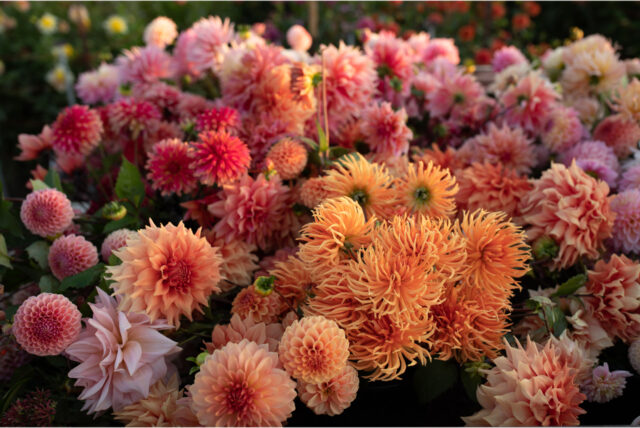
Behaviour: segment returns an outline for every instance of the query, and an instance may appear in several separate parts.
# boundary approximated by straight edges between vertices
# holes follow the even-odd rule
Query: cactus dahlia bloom
[[[453,215],[456,209],[455,196],[458,191],[458,185],[448,169],[434,165],[431,161],[427,163],[420,162],[409,164],[407,174],[400,177],[396,182],[395,186],[404,210],[410,214],[420,214],[435,217],[448,217]]]

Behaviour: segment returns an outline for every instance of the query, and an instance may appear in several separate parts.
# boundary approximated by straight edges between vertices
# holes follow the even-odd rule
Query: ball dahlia
[[[99,144],[103,130],[103,125],[98,113],[92,110],[90,110],[88,106],[74,105],[64,109],[58,116],[52,127],[52,145],[55,151],[67,155],[88,155]]]
[[[212,185],[217,184],[222,185],[230,183],[245,175],[250,165],[251,158],[246,144],[236,137],[224,131],[220,132],[209,131],[199,134],[199,141],[193,144],[194,153],[193,154],[194,160],[193,165],[194,175],[205,185]]]
[[[20,217],[27,229],[34,234],[44,237],[53,236],[60,234],[71,225],[74,214],[71,203],[65,194],[55,189],[43,189],[29,193],[21,206]]]
[[[234,299],[232,303],[231,313],[236,314],[244,318],[248,318],[257,323],[261,322],[268,323],[272,323],[277,322],[279,315],[286,310],[286,304],[278,294],[273,292],[268,295],[264,296],[257,292],[254,286],[249,286],[240,291]]]
[[[295,321],[284,331],[279,347],[279,356],[284,368],[293,377],[302,381],[316,384],[329,381],[334,377],[341,373],[347,362],[349,355],[349,344],[344,331],[333,321],[320,316],[304,317],[300,321]]]
[[[43,293],[30,297],[20,305],[15,315],[12,331],[18,343],[29,353],[41,356],[58,355],[74,342],[80,333],[81,325],[81,314],[77,307],[66,297],[60,294]]]
[[[599,123],[593,132],[593,139],[605,142],[612,149],[619,158],[624,158],[630,155],[633,149],[637,148],[640,137],[640,125],[634,121],[628,120],[616,115],[607,117]]]
[[[113,253],[123,262],[119,265],[107,267],[107,272],[113,281],[111,286],[115,294],[123,297],[119,304],[120,311],[146,312],[153,322],[159,318],[166,318],[169,324],[179,327],[182,314],[192,321],[193,311],[202,311],[201,306],[207,306],[210,294],[220,292],[218,284],[221,278],[220,271],[221,258],[218,249],[211,246],[198,230],[195,234],[180,222],[177,227],[171,223],[158,227],[150,220],[150,225],[138,231],[137,236],[127,239],[127,245]]]
[[[294,400],[296,396],[295,385],[286,372],[279,367],[278,354],[268,351],[267,345],[259,345],[245,339],[238,343],[230,343],[206,358],[195,378],[190,390],[193,399],[192,408],[198,419],[199,423],[205,426],[281,426],[291,415],[295,407]]]
[[[148,159],[146,165],[148,172],[147,177],[151,184],[152,189],[160,191],[162,195],[169,195],[174,193],[180,196],[184,193],[190,193],[197,187],[197,181],[191,165],[195,163],[194,151],[188,144],[177,139],[167,139],[156,143],[148,154]]]
[[[346,365],[340,373],[327,382],[323,382],[318,384],[308,383],[302,380],[298,380],[297,387],[301,401],[305,404],[317,415],[324,415],[335,416],[341,414],[344,410],[348,408],[356,397],[359,385],[359,380],[357,372],[352,366]]]
[[[102,244],[101,249],[101,255],[104,262],[108,262],[111,255],[113,251],[117,250],[126,245],[127,238],[132,238],[138,235],[134,231],[126,229],[120,229],[110,233],[105,239]]]
[[[284,138],[272,146],[269,150],[265,159],[265,164],[271,162],[275,170],[283,180],[288,180],[296,178],[303,170],[307,163],[308,153],[306,147],[301,143],[295,140],[288,138]]]
[[[640,253],[640,189],[630,189],[617,194],[611,203],[611,209],[616,215],[613,225],[612,236],[609,242],[614,251],[629,253]]]
[[[59,238],[54,241],[49,250],[48,259],[49,265],[54,276],[60,280],[81,272],[97,264],[99,260],[96,247],[82,236],[78,236],[71,234]]]
[[[171,19],[164,16],[159,16],[152,20],[145,28],[143,36],[146,45],[154,45],[163,50],[166,46],[171,45],[178,35],[176,23]]]
[[[283,333],[284,329],[280,323],[272,323],[254,322],[252,318],[242,318],[239,314],[234,314],[231,318],[229,324],[223,325],[218,324],[213,329],[210,343],[205,343],[207,352],[212,353],[217,349],[221,349],[229,343],[238,343],[245,339],[254,342],[259,345],[267,344],[270,352],[276,352]]]
[[[320,177],[313,177],[303,182],[299,192],[299,199],[302,204],[309,208],[314,208],[324,201],[328,195],[326,188],[324,179]]]

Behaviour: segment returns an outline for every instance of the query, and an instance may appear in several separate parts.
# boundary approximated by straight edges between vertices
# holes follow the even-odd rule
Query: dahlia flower
[[[180,222],[177,227],[171,223],[158,227],[150,220],[150,225],[138,231],[137,236],[127,239],[127,245],[112,253],[121,260],[121,264],[107,267],[107,272],[113,281],[111,285],[116,295],[121,295],[122,299],[119,303],[119,309],[124,311],[145,312],[153,322],[159,318],[166,318],[170,325],[179,327],[182,314],[191,321],[195,310],[202,312],[201,306],[207,306],[209,296],[220,291],[218,284],[221,278],[220,271],[221,258],[218,249],[211,246],[198,230],[195,234]]]
[[[491,63],[494,73],[498,73],[508,67],[513,65],[520,64],[528,62],[526,58],[519,49],[513,46],[504,46],[498,50],[493,54],[493,58]]]
[[[264,323],[269,324],[277,322],[279,315],[286,310],[286,305],[282,298],[276,293],[272,293],[266,296],[264,296],[257,292],[254,286],[249,286],[244,288],[237,294],[232,303],[231,313],[239,316],[244,319],[250,319],[256,323]]]
[[[620,180],[618,184],[618,190],[621,192],[627,190],[636,188],[640,188],[640,163],[630,163],[625,169],[621,176]]]
[[[179,34],[173,53],[173,66],[177,76],[183,76],[187,75],[196,78],[202,73],[196,68],[196,64],[188,60],[188,52],[191,51],[196,39],[196,35],[193,29],[189,28]]]
[[[560,79],[564,92],[572,94],[587,94],[591,93],[600,94],[604,94],[610,91],[618,85],[626,73],[626,69],[623,63],[619,60],[618,56],[613,49],[596,49],[589,48],[577,53],[575,49],[570,48],[565,50],[563,56],[565,66]]]
[[[324,415],[335,416],[341,414],[344,410],[348,408],[356,397],[359,385],[359,381],[357,372],[351,365],[345,365],[340,373],[328,381],[317,384],[313,383],[308,383],[302,380],[298,380],[297,387],[301,401],[305,404],[317,415]]]
[[[463,119],[470,114],[479,105],[479,101],[484,97],[484,91],[482,87],[472,75],[464,74],[458,72],[443,76],[441,84],[433,91],[427,94],[428,108],[431,117],[438,118],[452,117],[458,119]]]
[[[87,104],[108,103],[113,101],[117,96],[120,83],[120,78],[119,71],[117,66],[102,63],[96,70],[87,72],[81,73],[75,86],[76,92],[83,103]]]
[[[281,324],[275,323],[254,322],[252,318],[242,318],[239,314],[234,314],[231,318],[229,324],[223,325],[218,324],[213,329],[210,343],[205,343],[207,352],[212,353],[217,349],[221,349],[229,343],[238,343],[245,339],[254,342],[259,345],[267,344],[270,352],[276,352],[284,330]]]
[[[572,108],[558,105],[550,114],[541,136],[542,143],[550,150],[554,152],[563,152],[573,147],[581,140],[584,131],[577,111]]]
[[[244,339],[238,344],[230,343],[206,358],[195,378],[194,383],[189,390],[193,398],[192,408],[198,419],[199,423],[205,426],[280,426],[288,419],[295,408],[294,400],[296,396],[295,385],[286,372],[279,367],[278,354],[268,351],[267,345],[259,345]]]
[[[314,208],[324,201],[328,196],[328,192],[327,192],[324,179],[320,177],[313,177],[303,182],[299,192],[299,199],[302,204],[309,208]]]
[[[71,301],[61,294],[42,293],[38,295],[30,297],[21,304],[14,317],[14,323],[12,327],[12,332],[23,349],[32,354],[42,356],[59,354],[75,341],[81,331],[81,314],[77,307]]]
[[[171,56],[161,48],[153,45],[142,47],[134,47],[130,50],[125,50],[122,55],[115,60],[119,68],[121,82],[126,83],[149,83],[156,82],[162,79],[171,78],[173,73],[171,60]]]
[[[429,161],[443,169],[449,169],[452,174],[454,174],[460,169],[464,167],[463,162],[457,155],[456,149],[450,146],[446,147],[445,151],[441,150],[436,143],[433,143],[430,148],[427,148],[421,151],[418,151],[411,156],[414,163],[421,161],[426,165]]]
[[[20,155],[14,158],[15,160],[24,161],[35,160],[41,152],[52,147],[52,142],[53,134],[51,128],[46,124],[39,135],[21,134],[18,135],[18,147],[21,151]]]
[[[640,122],[640,81],[638,78],[634,78],[627,86],[622,88],[613,98],[614,104],[612,108],[620,114],[620,116],[626,120],[633,121],[637,123]]]
[[[628,157],[632,153],[633,149],[637,148],[640,141],[640,126],[637,122],[622,118],[622,116],[614,115],[607,117],[598,124],[593,133],[593,138],[603,142],[613,149],[617,157],[622,158]]]
[[[197,180],[191,167],[195,162],[194,149],[189,144],[176,139],[167,139],[156,143],[148,154],[146,168],[148,171],[147,177],[151,185],[152,189],[160,191],[162,195],[170,195],[174,193],[180,196],[184,193],[191,193],[197,186]]]
[[[66,353],[71,360],[81,363],[69,372],[68,376],[76,380],[75,385],[85,388],[78,398],[85,401],[82,411],[87,410],[89,414],[99,412],[111,408],[117,411],[148,396],[151,385],[164,377],[167,371],[167,357],[180,351],[175,342],[163,335],[158,330],[171,327],[162,320],[152,323],[146,315],[138,313],[125,314],[117,309],[118,302],[97,287],[96,303],[89,303],[94,317],[84,319],[85,327],[76,341],[66,349]]]
[[[275,170],[283,180],[288,180],[296,178],[303,170],[307,163],[308,153],[306,147],[301,143],[295,140],[288,138],[284,138],[272,146],[269,150],[265,159],[265,163],[271,162]]]
[[[57,279],[62,280],[67,277],[77,274],[97,264],[99,260],[96,247],[82,236],[78,236],[71,234],[56,239],[50,247],[48,257],[48,264],[53,274]]]
[[[614,187],[618,176],[619,166],[618,160],[612,148],[600,141],[584,141],[565,152],[560,154],[559,158],[565,165],[569,166],[574,159],[577,165],[590,175],[605,181],[610,187]]]
[[[287,246],[277,250],[273,255],[263,257],[259,262],[260,271],[256,272],[255,277],[262,276],[269,276],[269,271],[275,268],[277,263],[285,261],[289,259],[289,256],[293,256],[297,255],[299,248],[298,246]]]
[[[291,307],[296,308],[304,303],[307,298],[313,295],[313,291],[315,284],[309,271],[305,263],[301,261],[297,255],[290,255],[286,260],[277,262],[273,268],[269,269],[268,274],[275,277],[274,286],[275,291],[287,301]]]
[[[439,217],[445,217],[453,215],[456,209],[455,196],[458,191],[456,180],[450,173],[448,169],[442,169],[431,162],[425,164],[421,162],[409,164],[408,173],[396,180],[395,186],[402,206],[408,213]]]
[[[140,101],[146,101],[152,104],[162,111],[166,111],[170,112],[172,116],[177,116],[176,111],[178,105],[183,95],[183,93],[176,87],[160,81],[156,82],[148,83],[141,83],[134,85],[131,89],[131,96]]]
[[[234,109],[226,107],[209,109],[201,113],[196,117],[195,126],[198,132],[214,131],[218,132],[225,131],[234,134],[240,123],[239,113]]]
[[[611,202],[611,209],[616,215],[613,225],[612,236],[609,242],[614,251],[629,253],[640,253],[640,230],[638,226],[640,223],[640,188],[626,190],[616,195]]]
[[[524,223],[531,225],[527,232],[528,237],[532,242],[543,236],[551,237],[559,247],[558,255],[552,260],[552,268],[565,268],[573,265],[582,255],[592,259],[599,257],[598,249],[603,248],[603,241],[611,235],[615,215],[610,208],[609,187],[604,181],[594,180],[574,163],[568,168],[561,164],[554,163],[539,179],[533,181],[533,190],[523,198],[521,211]]]
[[[396,93],[408,93],[410,80],[413,74],[413,53],[411,48],[404,40],[395,37],[395,34],[382,30],[379,34],[375,34],[366,41],[365,46],[365,51],[372,59],[376,65],[379,77],[378,82],[378,90],[384,99],[390,100],[395,98]],[[393,80],[400,83],[399,87],[392,83]]]
[[[258,267],[258,258],[253,252],[258,248],[254,245],[238,239],[234,239],[230,241],[225,240],[223,236],[217,236],[213,231],[209,230],[204,233],[212,247],[217,247],[220,253],[222,260],[220,267],[220,271],[222,278],[236,285],[246,286],[250,284],[252,279],[252,274]]]
[[[289,28],[286,34],[287,42],[291,48],[297,51],[304,52],[308,51],[311,47],[313,41],[311,36],[307,30],[303,26],[299,25],[294,25]]]
[[[29,393],[25,397],[17,399],[4,413],[0,419],[0,426],[40,426],[44,427],[53,425],[53,421],[56,414],[56,407],[57,403],[51,399],[51,394],[49,390],[37,389]]]
[[[199,141],[193,144],[193,156],[194,160],[193,165],[194,175],[204,184],[210,186],[216,184],[222,185],[231,183],[246,174],[251,160],[248,149],[245,143],[238,138],[224,131],[220,132],[209,131],[199,134]]]
[[[99,144],[103,130],[103,125],[99,115],[95,111],[91,110],[86,106],[78,105],[74,105],[64,109],[58,116],[51,128],[52,132],[52,138],[51,143],[54,150],[58,153],[69,155],[87,155]]]
[[[190,29],[193,33],[193,38],[189,44],[189,48],[185,52],[185,59],[196,71],[201,72],[213,71],[217,69],[222,62],[225,53],[228,49],[228,45],[233,38],[234,34],[233,26],[227,17],[224,21],[218,16],[213,17],[201,18],[201,19],[192,25]]]
[[[409,143],[413,136],[412,131],[406,126],[407,115],[404,109],[394,112],[390,103],[384,102],[377,105],[373,105],[365,109],[361,113],[361,132],[364,137],[364,141],[368,144],[372,152],[383,157],[387,157],[400,156],[406,154],[409,148]]]
[[[163,50],[166,46],[171,45],[178,35],[176,23],[171,19],[164,16],[159,16],[152,20],[145,28],[143,35],[143,39],[146,45],[154,45]]]
[[[29,193],[21,206],[20,217],[26,228],[34,234],[44,237],[57,235],[61,233],[71,225],[74,214],[71,203],[65,194],[55,189],[43,189]]]
[[[423,62],[427,63],[434,62],[436,59],[441,58],[454,65],[459,64],[460,60],[458,49],[455,44],[454,39],[440,38],[431,39],[423,52],[422,57]]]
[[[570,338],[584,349],[588,357],[596,360],[601,351],[614,345],[612,336],[604,329],[602,325],[586,307],[581,301],[573,300],[568,304],[572,314],[566,318],[571,327]]]
[[[104,262],[107,263],[113,251],[117,250],[125,246],[128,238],[133,238],[137,235],[134,231],[126,229],[119,229],[109,233],[102,243],[100,253]]]
[[[144,133],[148,134],[150,130],[148,124],[160,121],[162,114],[160,110],[150,102],[142,101],[132,98],[120,100],[108,106],[108,111],[109,125],[112,131],[116,134],[123,134],[132,137],[134,140]]]
[[[600,403],[605,403],[610,401],[615,398],[622,396],[626,383],[626,378],[633,375],[625,370],[617,370],[610,372],[607,362],[593,369],[591,377],[581,384],[581,390],[586,396],[588,401]]]

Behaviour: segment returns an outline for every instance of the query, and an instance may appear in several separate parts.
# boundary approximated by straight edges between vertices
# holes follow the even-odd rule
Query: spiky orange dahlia
[[[403,210],[408,213],[439,217],[447,217],[453,215],[456,209],[455,198],[458,188],[455,177],[451,176],[449,170],[436,166],[430,161],[426,164],[420,161],[416,164],[409,164],[407,174],[402,176],[396,181],[395,185]]]
[[[272,275],[276,278],[274,284],[275,290],[294,308],[303,304],[309,295],[312,294],[315,284],[305,264],[297,256],[293,255],[286,260],[281,262],[277,262],[274,268],[269,271],[269,275]]]

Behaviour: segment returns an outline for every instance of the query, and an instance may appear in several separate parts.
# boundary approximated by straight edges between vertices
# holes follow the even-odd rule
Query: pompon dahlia
[[[553,425],[558,426],[579,425],[578,416],[586,412],[579,406],[585,399],[575,382],[576,368],[563,358],[563,352],[552,341],[548,341],[544,347],[528,339],[525,349],[519,342],[515,348],[506,343],[506,355],[494,359],[495,367],[487,371],[487,382],[477,389],[477,399],[483,409],[471,416],[462,418],[467,425],[516,426]]]
[[[407,153],[409,148],[409,143],[413,136],[412,132],[406,124],[407,120],[407,115],[404,108],[397,111],[393,110],[390,103],[385,102],[362,109],[360,123],[362,136],[372,152],[379,156],[386,157],[401,156]]]
[[[194,174],[203,184],[211,186],[215,184],[223,185],[231,183],[244,175],[248,170],[251,160],[249,150],[244,142],[237,137],[230,134],[225,131],[217,132],[213,131],[210,131],[199,134],[199,141],[193,144],[193,152],[194,161],[193,166]]]
[[[600,403],[605,403],[623,395],[623,392],[626,385],[626,378],[633,375],[625,370],[616,370],[612,372],[609,369],[608,363],[605,362],[603,365],[598,366],[593,369],[591,377],[581,384],[581,390],[586,396],[588,401]]]
[[[406,174],[397,179],[394,187],[398,195],[403,211],[410,214],[418,214],[436,217],[448,217],[453,215],[456,209],[455,196],[458,191],[458,185],[448,169],[442,169],[431,162],[426,164],[421,161],[417,163],[411,163]]]
[[[193,34],[189,47],[185,52],[185,59],[192,67],[200,73],[217,69],[222,62],[226,51],[228,50],[228,45],[234,37],[234,32],[233,25],[227,17],[224,21],[219,17],[210,16],[206,18],[202,18],[192,25],[190,30]]]
[[[284,331],[279,347],[279,356],[283,366],[292,377],[303,380],[305,382],[316,384],[329,381],[340,373],[346,365],[349,354],[349,343],[343,330],[333,321],[320,316],[304,317],[300,321],[295,321]]]
[[[24,397],[16,400],[6,411],[0,419],[0,426],[52,426],[56,411],[57,402],[51,399],[51,392],[48,390],[37,389],[29,393]]]
[[[230,343],[206,358],[195,377],[194,384],[189,388],[193,399],[192,408],[198,419],[199,423],[205,426],[281,426],[291,415],[295,407],[294,400],[296,396],[295,384],[286,372],[279,367],[278,354],[268,351],[267,345],[259,345],[245,339],[238,343]]]
[[[287,308],[285,302],[278,294],[273,292],[266,296],[261,295],[256,291],[255,287],[251,285],[242,289],[233,300],[232,304],[231,313],[239,315],[242,319],[250,319],[257,323],[263,322],[268,324],[277,322],[279,315],[283,313]]]
[[[209,296],[220,291],[218,284],[221,278],[220,271],[221,258],[218,249],[211,246],[198,230],[195,234],[181,222],[176,226],[171,223],[158,227],[150,219],[150,225],[138,231],[136,236],[127,240],[127,245],[113,253],[123,262],[119,265],[107,267],[107,272],[113,281],[111,286],[115,294],[124,296],[118,305],[121,311],[146,312],[153,322],[159,318],[166,318],[170,325],[179,327],[182,314],[191,320],[195,310],[202,312],[201,305],[208,305]]]
[[[584,130],[577,111],[570,107],[565,107],[559,104],[551,112],[542,132],[541,137],[542,143],[550,150],[554,152],[562,152],[567,150],[576,145],[583,136]]]
[[[299,257],[307,265],[312,278],[320,278],[325,275],[328,270],[338,265],[343,261],[349,259],[351,252],[356,252],[362,247],[368,245],[371,241],[370,233],[374,230],[375,218],[366,219],[363,211],[359,204],[347,197],[340,197],[326,200],[313,211],[314,221],[303,226],[301,233],[301,241]]]
[[[152,20],[145,28],[143,35],[143,39],[146,45],[154,45],[163,50],[166,46],[171,45],[178,35],[177,26],[173,20],[164,16],[159,16]]]
[[[306,147],[301,143],[290,138],[284,138],[272,146],[269,150],[265,159],[265,164],[271,162],[274,168],[283,180],[288,180],[296,178],[304,169],[307,163],[308,155]]]
[[[125,407],[121,410],[113,413],[115,419],[127,425],[124,426],[131,427],[148,426],[159,427],[198,426],[198,421],[191,408],[191,399],[184,396],[184,390],[179,390],[179,377],[175,373],[166,383],[162,378],[151,386],[148,396],[136,402]]]
[[[274,267],[268,271],[268,274],[275,277],[274,287],[275,291],[285,299],[294,309],[304,304],[306,299],[313,295],[313,291],[316,285],[305,263],[301,261],[297,255],[291,255],[284,261],[276,262]]]
[[[224,236],[227,241],[234,239],[240,239],[264,249],[274,245],[276,241],[281,241],[290,235],[291,223],[290,213],[291,197],[289,188],[285,186],[277,175],[267,179],[263,173],[254,178],[245,174],[241,179],[234,183],[224,185],[221,193],[222,199],[209,205],[209,212],[220,219],[214,227],[214,231],[220,236]]]
[[[76,380],[75,385],[85,388],[78,398],[85,401],[83,408],[90,414],[110,409],[117,411],[148,396],[151,385],[163,378],[167,372],[167,358],[180,350],[176,343],[158,331],[171,327],[162,320],[152,323],[146,315],[132,312],[127,314],[117,309],[118,304],[117,300],[109,296],[102,289],[97,288],[96,303],[89,303],[94,317],[85,319],[85,327],[76,341],[65,350],[71,360],[81,363],[69,372],[68,376]]]
[[[60,294],[42,293],[38,295],[30,297],[20,305],[15,315],[12,331],[18,343],[29,353],[40,356],[58,355],[76,340],[81,330],[81,314],[77,307],[67,298]]]
[[[110,233],[105,239],[102,244],[100,252],[104,262],[107,263],[113,251],[117,250],[126,245],[127,238],[132,238],[138,235],[134,231],[127,229],[120,229]]]
[[[99,260],[96,247],[82,236],[78,236],[71,234],[59,238],[54,241],[50,248],[48,256],[48,262],[53,274],[57,279],[62,280],[67,277],[77,274],[97,264]]]
[[[494,164],[477,162],[460,172],[457,176],[460,189],[456,196],[456,201],[460,209],[471,211],[482,209],[489,211],[503,211],[517,223],[520,215],[519,203],[533,188],[527,177],[518,175],[515,171],[504,166],[500,163]]]
[[[621,192],[630,189],[640,189],[640,163],[631,163],[625,167],[624,171],[621,176],[618,186],[618,190]]]
[[[191,167],[195,162],[194,149],[187,143],[183,142],[178,139],[166,139],[154,144],[152,149],[148,154],[148,159],[146,165],[148,172],[147,177],[151,184],[152,189],[160,191],[162,195],[176,194],[180,196],[184,193],[190,193],[197,187],[197,180]]]
[[[81,73],[75,86],[76,92],[83,103],[87,104],[108,103],[113,101],[117,96],[120,83],[119,71],[117,66],[102,63],[96,70]]]
[[[327,192],[324,178],[320,177],[314,177],[304,181],[300,189],[299,194],[300,202],[308,208],[314,208],[324,201],[328,196],[328,192]]]
[[[323,382],[319,384],[308,383],[298,379],[297,388],[301,401],[317,415],[324,415],[335,416],[340,414],[351,405],[356,398],[359,386],[359,380],[357,371],[350,365],[346,365],[340,373],[327,382]]]
[[[618,115],[615,115],[607,117],[598,124],[593,133],[593,138],[603,142],[613,149],[617,157],[624,158],[630,155],[633,149],[637,148],[640,140],[640,126],[637,122],[626,119]]]
[[[335,169],[328,170],[325,179],[325,186],[329,198],[344,196],[348,196],[361,205],[368,217],[377,216],[382,219],[391,217],[397,208],[396,193],[392,187],[392,177],[384,167],[376,163],[370,163],[362,155],[354,154],[339,162]]]
[[[88,106],[78,105],[74,105],[64,109],[58,116],[52,127],[52,138],[51,142],[55,151],[67,155],[88,155],[99,144],[103,130],[103,126],[100,116],[97,112],[90,110]]]
[[[560,155],[559,158],[565,165],[569,166],[574,159],[577,165],[590,175],[605,181],[610,187],[614,187],[618,176],[618,172],[620,168],[618,160],[612,148],[600,141],[583,141]]]
[[[222,236],[218,236],[211,230],[205,230],[204,235],[212,246],[219,249],[222,259],[220,267],[220,271],[222,278],[236,285],[245,286],[251,284],[253,272],[258,269],[258,256],[253,253],[257,248],[254,244],[250,244],[238,239],[228,241]]]
[[[196,116],[195,123],[196,130],[201,133],[203,132],[210,131],[220,132],[225,131],[232,134],[236,133],[237,129],[240,125],[240,118],[237,110],[227,107],[209,109]]]
[[[640,253],[640,189],[628,189],[616,195],[611,202],[611,209],[616,215],[613,225],[612,236],[609,242],[610,247],[616,252],[635,253]]]
[[[514,46],[504,46],[498,50],[493,54],[493,58],[491,62],[492,68],[494,73],[498,73],[508,67],[517,64],[527,63],[528,62],[526,58],[519,49]]]
[[[71,225],[74,214],[71,203],[65,194],[55,189],[43,189],[29,193],[21,206],[20,215],[22,221],[27,229],[34,234],[44,237],[53,236],[60,234]]]
[[[218,324],[213,329],[210,343],[205,343],[207,352],[212,353],[217,349],[221,349],[229,343],[238,343],[245,339],[254,342],[259,345],[267,344],[270,352],[276,352],[284,330],[283,326],[279,323],[271,323],[255,322],[250,318],[242,318],[239,314],[234,314],[231,318],[229,324],[222,325]]]
[[[533,181],[533,190],[523,198],[522,207],[523,222],[531,226],[527,230],[527,236],[532,242],[543,236],[553,239],[559,247],[558,255],[551,261],[554,269],[570,267],[583,255],[591,259],[599,257],[598,249],[603,248],[603,241],[611,235],[615,215],[610,207],[609,187],[606,183],[589,176],[573,162],[569,168],[555,162],[539,179]]]
[[[172,67],[171,56],[162,49],[153,45],[143,47],[134,47],[130,50],[125,50],[122,55],[117,58],[116,62],[119,67],[121,81],[135,84],[138,83],[150,83],[160,81],[158,80],[172,77]]]
[[[632,342],[640,337],[640,263],[629,259],[624,255],[617,255],[613,254],[608,262],[599,259],[592,270],[588,271],[588,279],[585,289],[590,296],[583,298],[595,318],[599,320],[604,328],[613,336],[617,336],[626,343]]]

